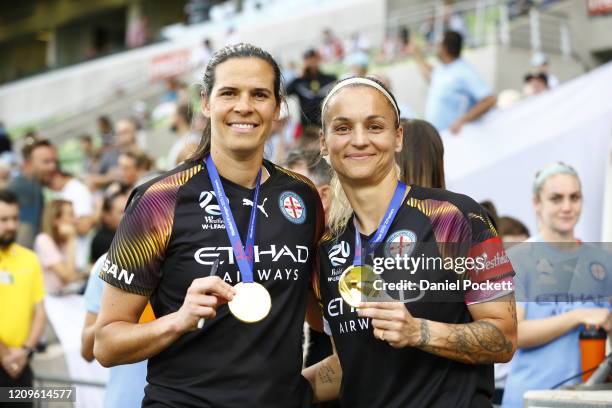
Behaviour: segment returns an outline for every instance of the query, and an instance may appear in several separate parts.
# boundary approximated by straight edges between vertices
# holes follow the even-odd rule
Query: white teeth
[[[242,129],[251,129],[255,127],[253,124],[252,124],[235,123],[230,126]]]

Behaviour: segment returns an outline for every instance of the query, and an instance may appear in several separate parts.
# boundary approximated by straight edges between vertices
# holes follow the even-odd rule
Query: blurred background
[[[206,123],[199,109],[200,82],[205,66],[215,50],[236,42],[249,42],[268,50],[282,66],[285,85],[289,92],[289,106],[274,132],[266,152],[268,159],[283,165],[288,151],[318,146],[316,124],[302,114],[308,103],[321,103],[300,91],[298,80],[308,78],[309,91],[322,91],[325,79],[368,74],[375,75],[390,86],[406,119],[427,118],[428,85],[421,71],[423,61],[436,65],[439,57],[438,45],[448,29],[460,34],[464,42],[461,54],[491,91],[495,101],[482,117],[454,131],[438,125],[444,144],[447,188],[494,204],[498,214],[518,219],[532,231],[538,230],[531,204],[531,184],[536,171],[552,161],[562,161],[574,167],[583,181],[584,208],[576,233],[583,241],[611,241],[612,229],[612,0],[227,0],[22,0],[0,3],[0,186],[10,185],[27,167],[27,147],[48,140],[57,153],[58,165],[34,170],[47,204],[64,192],[62,199],[72,202],[72,215],[61,221],[73,225],[78,249],[71,260],[79,283],[84,280],[93,261],[107,249],[129,191],[145,178],[171,168],[186,157]],[[46,351],[35,356],[34,371],[41,384],[81,384],[81,407],[100,406],[106,371],[82,359],[79,353],[83,314],[82,300],[66,300],[83,288],[65,284],[46,297],[50,323]],[[69,181],[80,186],[71,195],[64,190]],[[24,242],[33,249],[37,230]]]

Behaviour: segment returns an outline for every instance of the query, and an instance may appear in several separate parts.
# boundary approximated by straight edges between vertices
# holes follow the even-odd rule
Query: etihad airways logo
[[[280,260],[284,260],[295,263],[307,263],[309,258],[309,248],[306,246],[297,245],[292,249],[285,245],[281,246],[273,245],[265,246],[254,245],[254,262],[262,262],[266,261],[277,262]],[[197,250],[194,255],[194,259],[200,264],[205,265],[213,265],[216,259],[219,258],[220,264],[224,264],[226,259],[230,265],[235,264],[235,258],[233,250],[231,246],[217,247],[203,247]]]
[[[120,269],[117,265],[113,263],[107,258],[103,265],[102,271],[107,274],[112,276],[116,279],[124,282],[129,285],[131,284],[135,274],[127,272],[125,269]]]

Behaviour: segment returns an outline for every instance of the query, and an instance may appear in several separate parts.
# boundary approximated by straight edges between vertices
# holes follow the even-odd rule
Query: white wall
[[[531,188],[535,173],[548,163],[561,160],[575,167],[582,181],[584,201],[582,216],[577,228],[578,237],[584,241],[599,242],[605,234],[602,225],[612,212],[609,199],[604,207],[605,190],[612,187],[605,184],[612,138],[612,81],[612,62],[581,77],[564,84],[552,91],[530,98],[507,110],[489,115],[486,119],[474,124],[465,126],[461,134],[454,136],[443,134],[445,146],[445,164],[448,188],[469,195],[478,201],[489,199],[497,206],[499,214],[513,216],[526,224],[532,233],[536,232],[536,222],[531,202]]]

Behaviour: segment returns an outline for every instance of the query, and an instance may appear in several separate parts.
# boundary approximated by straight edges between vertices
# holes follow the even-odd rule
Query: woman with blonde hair
[[[451,261],[468,255],[504,253],[501,242],[483,209],[470,198],[444,190],[401,183],[394,156],[402,150],[403,130],[396,101],[391,93],[377,80],[365,77],[354,77],[339,82],[332,88],[322,105],[322,154],[328,155],[337,181],[331,216],[331,235],[322,241],[319,251],[320,263],[319,292],[328,334],[332,335],[337,353],[303,372],[312,384],[318,401],[338,397],[342,406],[358,407],[422,407],[427,406],[480,407],[489,406],[493,390],[493,363],[511,359],[515,346],[516,327],[511,282],[513,271],[508,261],[476,273],[474,266],[464,269],[467,278],[479,283],[499,283],[499,290],[486,291],[474,286],[461,290],[424,291],[422,296],[411,290],[402,291],[403,298],[391,286],[379,287],[392,283],[430,281],[458,281],[459,267],[429,270],[422,266],[410,271],[398,267],[376,272],[373,267],[401,257],[441,258],[452,255]],[[336,198],[343,191],[352,212],[347,215],[338,210],[338,205],[346,205]],[[449,255],[446,243],[451,243],[463,251]],[[375,273],[375,280],[367,281]]]

